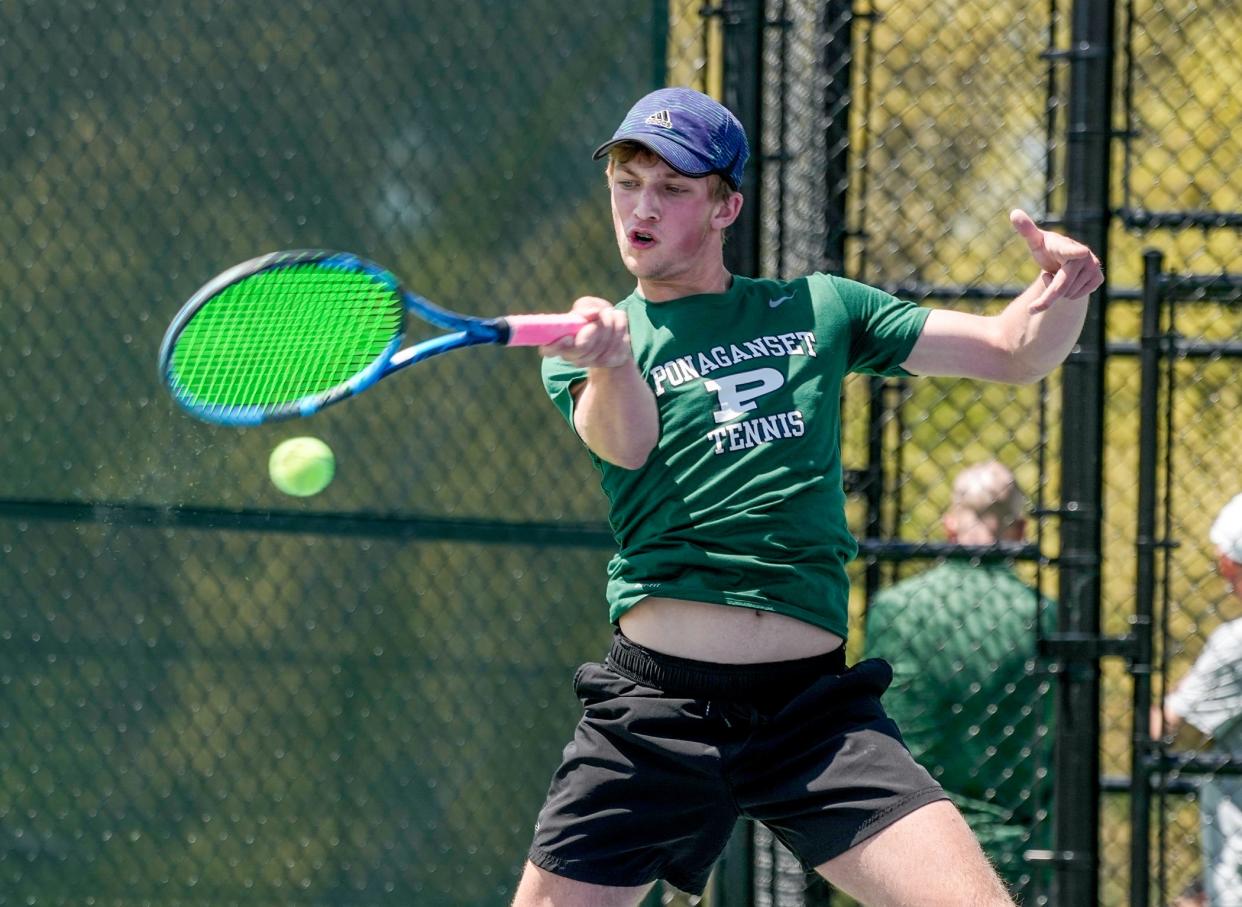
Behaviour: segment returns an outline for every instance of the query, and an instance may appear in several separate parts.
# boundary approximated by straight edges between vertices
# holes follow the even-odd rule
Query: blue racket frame
[[[251,259],[222,272],[194,293],[173,319],[162,340],[158,355],[159,375],[179,405],[197,418],[225,426],[249,426],[312,415],[324,407],[359,393],[394,372],[450,350],[476,345],[503,344],[509,341],[509,326],[504,318],[485,319],[451,312],[406,289],[394,274],[376,263],[351,253],[327,250],[308,249],[279,251]],[[309,262],[366,274],[398,295],[404,305],[403,321],[391,341],[373,361],[348,380],[328,390],[288,403],[276,405],[245,405],[201,404],[185,395],[172,369],[172,359],[177,340],[193,317],[213,299],[233,285],[262,272]],[[410,312],[429,324],[453,333],[439,335],[402,349]]]

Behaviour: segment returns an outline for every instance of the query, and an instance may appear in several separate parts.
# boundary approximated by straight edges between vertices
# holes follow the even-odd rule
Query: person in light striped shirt
[[[1213,631],[1197,660],[1160,706],[1152,707],[1151,736],[1174,735],[1186,724],[1210,737],[1213,751],[1242,761],[1242,494],[1237,495],[1221,510],[1208,535],[1215,548],[1216,568],[1231,593],[1221,611],[1229,619]],[[1242,776],[1222,774],[1208,777],[1200,788],[1200,818],[1206,903],[1212,907],[1242,907]]]

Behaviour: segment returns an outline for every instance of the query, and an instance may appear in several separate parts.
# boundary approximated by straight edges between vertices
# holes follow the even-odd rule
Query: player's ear
[[[711,221],[712,227],[717,230],[723,230],[729,227],[737,220],[743,205],[743,197],[740,192],[731,192],[728,197],[717,202]]]

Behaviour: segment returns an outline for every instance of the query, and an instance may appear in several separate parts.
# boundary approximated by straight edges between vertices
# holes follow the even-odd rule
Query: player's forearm
[[[636,364],[632,361],[614,368],[590,368],[585,382],[576,396],[574,423],[578,434],[592,451],[603,460],[628,469],[636,469],[643,466],[658,440],[659,430],[658,414],[654,395],[638,371]]]
[[[1002,332],[1012,360],[1012,381],[1016,383],[1030,383],[1046,376],[1065,360],[1080,336],[1085,319],[1089,297],[1059,299],[1051,307],[1036,313],[1030,313],[1030,306],[1044,291],[1046,275],[1042,275],[1030,287],[1012,301],[998,317],[1002,325]]]

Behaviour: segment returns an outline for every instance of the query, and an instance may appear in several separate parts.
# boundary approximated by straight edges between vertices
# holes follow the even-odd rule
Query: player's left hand
[[[1068,236],[1040,229],[1027,213],[1015,208],[1010,214],[1010,221],[1014,228],[1025,241],[1031,254],[1043,273],[1044,290],[1028,309],[1032,314],[1046,309],[1059,299],[1078,299],[1088,296],[1102,284],[1104,279],[1101,262],[1086,245]]]

